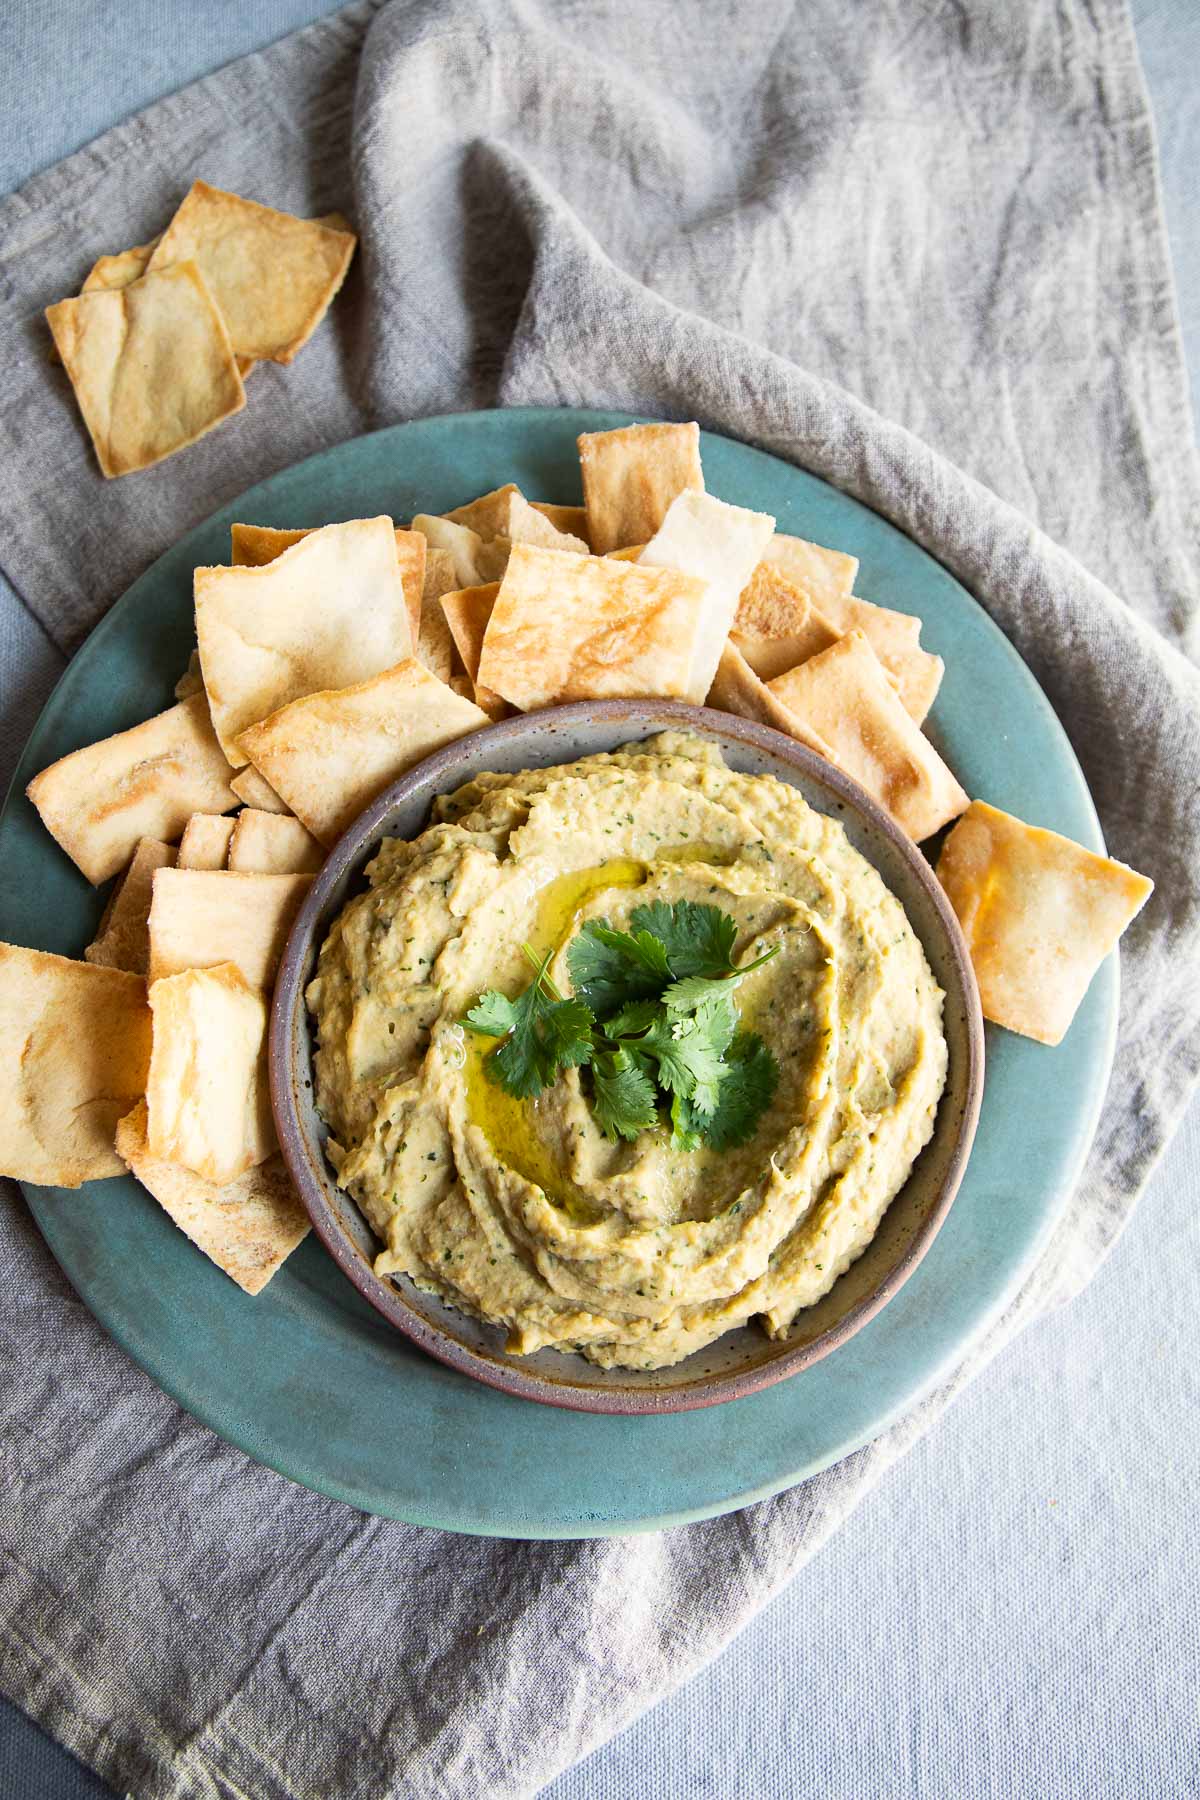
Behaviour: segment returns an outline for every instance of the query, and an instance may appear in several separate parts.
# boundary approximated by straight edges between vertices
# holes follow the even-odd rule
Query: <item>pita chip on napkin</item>
[[[344,279],[357,242],[352,233],[290,215],[196,180],[152,252],[147,268],[149,275],[191,261],[201,272],[225,321],[233,348],[241,356],[289,364],[320,322]]]
[[[225,321],[194,261],[183,261],[116,290],[94,289],[45,309],[55,346],[72,385],[103,474],[110,478],[148,467],[192,443],[245,405],[245,393]]]

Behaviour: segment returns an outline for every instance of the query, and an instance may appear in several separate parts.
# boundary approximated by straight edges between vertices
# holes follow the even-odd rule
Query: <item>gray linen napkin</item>
[[[1126,942],[1119,1060],[1095,1149],[1069,1215],[1024,1291],[947,1387],[871,1446],[789,1494],[725,1519],[626,1541],[528,1545],[469,1540],[359,1516],[258,1468],[186,1417],[115,1350],[60,1277],[10,1185],[0,1223],[3,1516],[0,1520],[0,1683],[111,1782],[152,1797],[525,1796],[703,1665],[807,1558],[972,1376],[1036,1310],[1080,1287],[1119,1232],[1200,1067],[1200,702],[1195,453],[1156,188],[1154,143],[1128,19],[1119,0],[981,0],[904,18],[885,4],[743,2],[735,12],[714,0],[655,5],[399,0],[380,14],[356,7],[187,90],[35,181],[0,208],[0,563],[52,635],[69,645],[133,576],[189,525],[267,471],[364,427],[476,403],[589,403],[699,419],[813,469],[893,519],[975,591],[1033,667],[1073,738],[1114,852],[1156,877],[1158,892]],[[103,251],[146,236],[194,174],[304,211],[343,205],[364,233],[362,268],[331,321],[292,372],[255,371],[252,403],[233,425],[161,470],[105,486],[97,475],[36,318]]]

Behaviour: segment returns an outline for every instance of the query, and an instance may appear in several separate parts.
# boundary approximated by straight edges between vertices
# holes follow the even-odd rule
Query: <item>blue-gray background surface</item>
[[[1195,1538],[1200,1485],[1200,1311],[1195,1300],[1200,1251],[1200,1106],[1195,1106],[1123,1240],[1086,1293],[1067,1310],[1033,1326],[981,1376],[944,1422],[906,1457],[794,1583],[707,1672],[546,1791],[547,1800],[846,1800],[1102,1797],[1167,1800],[1200,1793],[1200,1586]],[[157,97],[333,8],[316,0],[209,0],[203,7],[149,0],[9,0],[0,10],[0,191],[6,191]],[[1134,16],[1158,125],[1168,220],[1196,405],[1200,390],[1200,11],[1198,0],[1134,0]],[[59,660],[9,593],[0,592],[0,754],[6,767],[52,682]],[[0,1800],[83,1800],[109,1791],[0,1701]]]

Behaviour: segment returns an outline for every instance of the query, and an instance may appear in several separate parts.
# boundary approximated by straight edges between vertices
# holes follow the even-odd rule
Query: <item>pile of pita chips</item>
[[[855,594],[855,557],[775,530],[775,521],[706,493],[695,425],[649,425],[580,438],[585,507],[530,501],[511,482],[443,514],[418,514],[407,528],[384,516],[313,527],[233,526],[229,564],[195,570],[196,651],[176,687],[178,705],[44,769],[27,790],[48,828],[91,883],[120,876],[83,962],[0,944],[0,1172],[67,1187],[128,1168],[189,1237],[250,1294],[258,1292],[309,1228],[278,1154],[266,1100],[264,1040],[270,994],[286,935],[328,847],[387,785],[431,752],[508,714],[577,699],[667,697],[707,703],[782,730],[859,781],[917,842],[953,822],[937,870],[970,944],[987,1018],[1050,1045],[1061,1040],[1096,968],[1148,897],[1152,884],[1133,870],[969,798],[921,728],[943,678],[942,660],[920,645],[921,621]],[[214,295],[236,322],[230,355],[287,361],[303,341],[345,251],[322,239],[321,273],[266,319],[225,255],[242,256],[266,211],[204,189],[164,238],[98,263],[80,299],[121,302],[132,319],[160,278]],[[95,428],[118,461],[128,418],[109,395]],[[289,220],[279,235],[288,256],[302,254],[307,222]],[[79,326],[103,315],[77,309],[62,341],[74,357]]]
[[[58,302],[45,311],[58,357],[67,372],[104,476],[111,478],[151,466],[194,442],[245,405],[244,378],[259,359],[289,364],[320,322],[346,275],[357,241],[338,214],[314,221],[301,219],[196,181],[164,231],[147,243],[97,259],[78,296]]]

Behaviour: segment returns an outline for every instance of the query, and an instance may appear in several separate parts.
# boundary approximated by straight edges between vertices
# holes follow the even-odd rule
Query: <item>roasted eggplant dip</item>
[[[331,928],[306,997],[317,1027],[316,1093],[334,1169],[383,1242],[377,1272],[405,1275],[459,1309],[505,1328],[509,1351],[572,1350],[605,1367],[665,1368],[752,1319],[779,1338],[865,1249],[931,1133],[947,1070],[941,992],[899,902],[834,822],[777,779],[732,772],[714,746],[690,735],[666,734],[612,753],[518,774],[482,774],[436,804],[433,823],[413,841],[386,840],[367,869],[368,889],[350,901]]]

